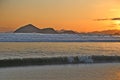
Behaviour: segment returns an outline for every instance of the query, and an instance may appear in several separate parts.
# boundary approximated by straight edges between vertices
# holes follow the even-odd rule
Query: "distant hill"
[[[23,26],[14,31],[14,33],[38,33],[51,34],[75,34],[76,32],[71,30],[57,31],[55,29],[51,28],[46,28],[40,29],[35,26],[31,24],[30,24]]]
[[[102,31],[98,31],[90,32],[89,35],[90,33],[95,34],[105,34],[116,35],[120,35],[120,30],[106,30]]]
[[[64,34],[77,34],[79,33],[71,30],[62,30],[60,31],[59,32],[59,33]]]
[[[14,31],[14,33],[37,33],[50,34],[103,34],[116,35],[120,35],[120,30],[111,30],[97,31],[85,33],[80,33],[70,30],[62,30],[58,31],[52,28],[46,28],[40,29],[35,26],[31,24],[29,24],[24,26],[23,26]]]
[[[30,24],[23,26],[14,31],[14,33],[49,33],[54,34],[59,32],[56,31],[52,28],[48,28],[40,29],[35,26],[31,24]]]
[[[30,24],[23,26],[19,28],[15,31],[13,32],[16,33],[39,33],[40,31],[40,29],[31,24]]]
[[[57,34],[58,32],[52,28],[43,28],[45,29],[40,29],[40,32],[38,33],[48,33],[53,34]]]

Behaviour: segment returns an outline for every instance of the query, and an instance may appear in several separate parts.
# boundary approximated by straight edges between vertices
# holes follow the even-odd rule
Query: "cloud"
[[[116,17],[118,18],[107,18],[99,19],[95,19],[95,21],[104,21],[108,20],[111,21],[109,20],[114,21],[118,21],[119,20],[120,22],[120,17]]]
[[[105,18],[103,19],[95,19],[95,21],[99,21],[110,20]]]
[[[113,18],[110,20],[120,20],[120,18]]]

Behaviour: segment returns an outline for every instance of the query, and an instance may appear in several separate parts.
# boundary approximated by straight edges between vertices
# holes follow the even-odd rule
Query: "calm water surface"
[[[26,67],[9,68],[0,68],[0,80],[120,80],[120,64],[116,63],[112,63],[110,64],[88,64],[72,65],[66,65],[50,66],[42,66]]]
[[[118,42],[51,42],[53,43],[49,42],[31,42],[33,43],[27,42],[0,42],[0,59],[9,58],[15,58],[32,57],[45,57],[52,56],[50,57],[55,56],[66,56],[83,55],[120,55],[120,43]]]

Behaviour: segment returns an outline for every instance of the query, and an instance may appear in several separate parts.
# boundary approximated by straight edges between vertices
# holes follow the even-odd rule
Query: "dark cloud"
[[[109,20],[113,21],[116,20],[120,20],[120,17],[116,18],[107,18],[99,19],[95,19],[95,21],[102,21]]]
[[[120,20],[120,18],[113,18],[110,20]]]
[[[95,21],[101,21],[108,20],[110,19],[95,19]]]

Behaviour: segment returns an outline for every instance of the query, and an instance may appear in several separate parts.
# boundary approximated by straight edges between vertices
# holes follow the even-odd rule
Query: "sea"
[[[24,58],[38,58],[49,57],[76,56],[90,56],[95,55],[99,56],[103,55],[110,56],[120,56],[120,41],[119,43],[120,37],[118,36],[119,37],[113,36],[100,36],[104,38],[99,38],[99,36],[98,35],[96,39],[96,36],[88,36],[80,36],[80,38],[77,36],[77,41],[67,41],[71,36],[68,38],[64,39],[64,37],[59,36],[54,42],[54,39],[52,35],[51,38],[47,37],[43,38],[48,40],[46,41],[39,41],[41,39],[38,37],[33,36],[38,40],[38,41],[34,41],[32,36],[32,40],[30,40],[31,38],[29,37],[31,36],[27,37],[24,36],[24,39],[18,37],[16,38],[17,35],[22,35],[24,34],[14,34],[15,36],[8,36],[10,38],[6,38],[5,34],[2,34],[2,37],[0,34],[0,60],[5,59]],[[37,66],[17,67],[5,67],[0,68],[0,80],[120,80],[120,63],[97,63],[95,64],[74,64],[54,65],[47,65]],[[64,41],[55,41],[58,40],[59,40],[59,38]],[[76,40],[73,36],[72,40]],[[37,36],[42,36],[38,34],[37,34]],[[82,37],[82,40],[81,42],[80,39]],[[32,34],[28,34],[26,35],[31,35]],[[85,40],[85,41],[83,40],[84,38]],[[46,35],[49,36],[51,35]]]
[[[21,58],[31,58],[52,57],[57,57],[61,56],[59,57],[66,56],[85,56],[89,55],[87,56],[98,55],[108,55],[112,56],[116,55],[120,55],[120,43],[118,42],[0,42],[0,59],[4,59]]]

